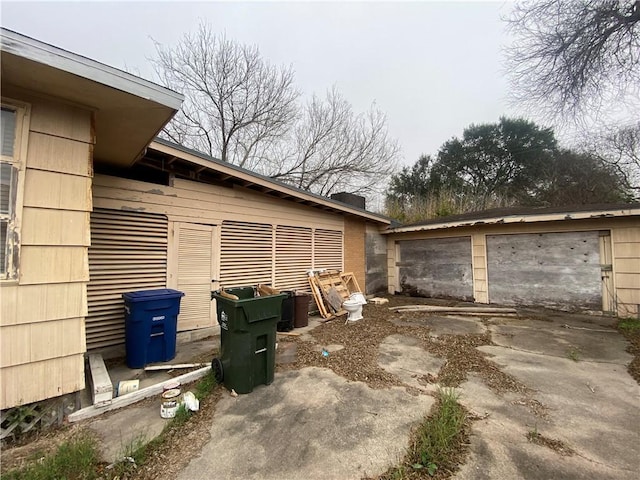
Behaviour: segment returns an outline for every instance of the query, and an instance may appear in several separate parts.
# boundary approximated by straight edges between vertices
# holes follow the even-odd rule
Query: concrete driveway
[[[496,393],[473,373],[459,388],[460,400],[474,415],[469,458],[454,478],[465,479],[551,479],[635,479],[640,468],[640,388],[625,370],[631,356],[625,352],[626,342],[611,326],[611,319],[578,315],[554,315],[552,321],[539,316],[511,318],[430,317],[423,322],[430,327],[432,336],[490,332],[494,344],[477,347],[505,372],[528,387],[525,393]],[[424,374],[436,375],[444,361],[426,352],[415,338],[392,334],[379,345],[379,365],[397,376],[407,387],[373,390],[363,383],[348,381],[327,369],[312,367],[277,374],[273,385],[260,387],[248,395],[226,396],[219,402],[211,428],[211,440],[180,474],[179,479],[355,479],[380,474],[401,458],[409,440],[410,429],[430,410],[437,385],[418,381]],[[541,441],[531,442],[528,436]]]

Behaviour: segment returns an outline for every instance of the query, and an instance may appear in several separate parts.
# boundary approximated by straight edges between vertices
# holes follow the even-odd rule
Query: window
[[[17,269],[16,260],[18,248],[17,241],[18,234],[17,229],[18,223],[18,201],[19,180],[22,164],[20,156],[21,123],[25,117],[25,109],[17,106],[3,103],[1,109],[0,142],[0,239],[0,279],[17,279]]]

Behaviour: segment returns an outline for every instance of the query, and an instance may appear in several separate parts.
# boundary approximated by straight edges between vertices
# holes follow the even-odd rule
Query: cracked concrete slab
[[[111,463],[130,455],[135,449],[148,442],[160,434],[165,426],[170,421],[160,416],[160,403],[158,395],[158,402],[148,402],[133,406],[110,415],[92,420],[87,427],[99,436],[100,441],[98,445],[101,460]]]
[[[536,416],[526,409],[526,401],[521,405],[513,401],[514,394],[496,395],[474,376],[461,386],[462,403],[480,414],[488,413],[488,418],[474,422],[470,458],[454,478],[502,479],[513,478],[544,479],[552,478],[575,479],[601,478],[608,479],[635,479],[640,468],[640,459],[632,446],[640,443],[640,386],[626,373],[626,363],[632,358],[625,351],[625,340],[616,332],[596,332],[601,328],[590,323],[590,330],[564,329],[563,324],[524,320],[515,325],[492,325],[493,339],[498,345],[478,347],[506,372],[532,388],[531,397],[546,407],[546,416]],[[531,430],[560,441],[576,452],[571,456],[563,456],[548,447],[530,443],[525,436]],[[574,361],[565,357],[567,344],[580,346],[586,360]],[[582,326],[574,319],[571,326]]]
[[[225,395],[218,404],[211,428],[211,440],[203,449],[200,455],[191,461],[177,478],[186,480],[243,478],[248,479],[359,479],[366,475],[380,474],[401,457],[408,442],[410,430],[429,410],[435,400],[429,395],[411,396],[401,387],[375,391],[363,383],[348,381],[327,369],[308,367],[297,371],[289,371],[278,374],[271,385],[258,387],[249,395],[242,395],[236,398]]]
[[[383,340],[379,347],[378,363],[380,367],[392,374],[397,376],[402,382],[408,385],[425,390],[434,391],[437,389],[437,385],[427,385],[423,382],[420,382],[420,378],[428,374],[437,375],[445,360],[435,356],[424,350],[417,339],[402,335],[391,335]]]
[[[492,325],[490,327],[493,342],[504,347],[553,356],[567,358],[571,356],[581,360],[586,360],[624,364],[631,362],[632,356],[626,352],[626,340],[616,330],[588,322],[580,322],[573,320],[571,324],[530,320],[526,321],[522,320],[513,323]]]

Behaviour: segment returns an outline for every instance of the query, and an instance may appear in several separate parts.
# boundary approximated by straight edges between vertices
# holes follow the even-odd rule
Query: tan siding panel
[[[617,273],[632,273],[640,276],[640,258],[624,258],[626,259],[621,259],[617,262],[616,269]]]
[[[91,193],[91,178],[38,170],[28,169],[25,176],[24,206],[58,209],[88,211],[92,210]]]
[[[9,367],[2,368],[0,372],[2,379],[3,387],[0,392],[1,398],[0,408],[4,409],[78,391],[84,389],[84,354],[76,355]]]
[[[21,285],[52,283],[64,283],[88,281],[89,277],[89,269],[87,261],[87,247],[51,246],[23,246],[21,250],[20,281]]]
[[[22,245],[53,245],[90,246],[89,212],[80,211],[58,210],[24,207],[22,218],[22,230],[21,241]]]
[[[7,285],[2,287],[0,306],[0,321],[2,325],[24,324],[77,317],[84,317],[87,313],[86,297],[85,292],[86,288],[84,283],[62,283],[60,284],[25,285]]]
[[[88,350],[117,345],[124,343],[124,303],[121,294],[132,291],[165,288],[167,272],[167,247],[168,223],[165,217],[131,212],[111,211],[98,209],[91,214],[91,234],[92,244],[89,250],[89,262],[91,273],[90,281],[87,287],[88,301],[88,313],[86,325]]]
[[[628,289],[636,289],[640,291],[640,275],[636,273],[616,273],[615,279],[615,283],[617,288]]]
[[[312,228],[292,227],[279,225],[276,230],[276,258],[275,285],[282,290],[287,290],[310,291],[307,273],[312,267]]]
[[[616,228],[612,231],[613,241],[617,243],[621,243],[625,242],[630,243],[640,243],[640,228],[636,227],[632,227],[630,228]]]
[[[640,242],[636,243],[614,243],[614,255],[617,260],[625,258],[640,258]]]
[[[90,144],[35,132],[31,132],[29,136],[29,144],[27,160],[27,167],[34,169],[85,176],[91,176],[92,172],[91,162],[92,146]]]
[[[94,141],[91,131],[91,111],[73,106],[46,100],[40,98],[32,104],[30,130],[33,132],[38,132],[87,143],[93,143]]]
[[[85,344],[83,324],[85,318],[73,318],[39,323],[5,326],[0,329],[0,341],[1,345],[0,360],[2,368],[11,366],[77,354],[85,353]]]

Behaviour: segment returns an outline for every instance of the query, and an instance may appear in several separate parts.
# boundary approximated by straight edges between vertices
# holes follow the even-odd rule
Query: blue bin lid
[[[153,290],[145,290],[123,293],[122,295],[124,300],[130,303],[151,301],[163,299],[179,298],[185,295],[180,291],[172,289],[155,289]]]

